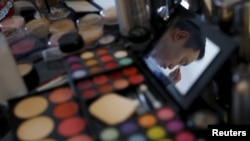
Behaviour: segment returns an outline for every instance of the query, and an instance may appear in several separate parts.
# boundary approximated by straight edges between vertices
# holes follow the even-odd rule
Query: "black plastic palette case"
[[[90,125],[94,132],[95,139],[103,141],[115,141],[120,140],[124,141],[171,140],[182,141],[180,140],[190,141],[195,140],[195,136],[187,130],[185,123],[181,119],[176,108],[172,105],[163,102],[155,97],[155,91],[152,90],[150,82],[139,65],[134,57],[134,54],[124,48],[115,49],[111,46],[107,47],[102,47],[87,50],[79,54],[70,56],[65,59],[66,66],[72,85],[81,98],[82,106],[85,106],[86,112],[90,120]]]
[[[14,140],[27,141],[62,141],[64,140],[73,141],[79,138],[82,140],[92,139],[89,132],[87,128],[88,123],[87,120],[81,112],[81,107],[82,108],[79,104],[77,96],[74,90],[67,84],[58,87],[41,92],[27,96],[14,99],[9,101],[10,118]]]
[[[122,49],[113,49],[106,47],[98,47],[100,48],[86,50],[82,53],[66,57],[64,60],[68,74],[69,79],[68,84],[57,87],[41,92],[24,97],[13,99],[9,101],[10,118],[15,140],[28,141],[122,141],[195,141],[195,135],[189,130],[180,116],[176,107],[165,102],[156,96],[157,92],[152,87],[148,78],[143,72],[142,68],[138,66],[133,56],[128,50]]]

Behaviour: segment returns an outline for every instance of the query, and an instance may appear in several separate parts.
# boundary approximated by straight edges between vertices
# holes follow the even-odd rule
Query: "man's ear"
[[[176,30],[173,35],[173,41],[177,43],[179,42],[180,43],[186,43],[186,42],[189,38],[190,35],[189,32],[181,30]]]

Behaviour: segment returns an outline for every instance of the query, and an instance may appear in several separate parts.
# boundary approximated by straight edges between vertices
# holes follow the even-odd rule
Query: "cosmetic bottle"
[[[27,89],[25,84],[18,70],[16,61],[15,60],[9,48],[8,43],[5,37],[1,32],[0,34],[0,67],[1,65],[0,74],[0,104],[8,105],[7,104],[7,100],[27,94]]]
[[[234,71],[233,78],[233,82],[234,86],[232,92],[232,98],[231,122],[234,124],[250,124],[250,109],[249,105],[250,99],[250,65],[242,64],[240,64],[238,68]]]

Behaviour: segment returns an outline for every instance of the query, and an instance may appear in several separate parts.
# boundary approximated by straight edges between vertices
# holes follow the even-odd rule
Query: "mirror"
[[[236,48],[236,45],[233,41],[211,25],[203,21],[198,16],[187,16],[187,9],[186,11],[182,9],[176,12],[166,23],[167,26],[165,32],[160,34],[162,35],[153,41],[143,54],[142,58],[146,65],[153,74],[160,82],[159,84],[168,92],[183,109],[187,109],[207,85],[213,78],[213,77],[223,64],[230,56]]]

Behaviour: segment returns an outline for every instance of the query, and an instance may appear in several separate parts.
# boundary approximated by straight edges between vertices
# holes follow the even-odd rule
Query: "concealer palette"
[[[14,140],[37,141],[60,141],[65,140],[70,141],[81,140],[85,140],[89,141],[93,140],[87,126],[88,126],[88,121],[83,114],[79,102],[76,97],[75,90],[71,89],[69,85],[64,85],[52,89],[37,93],[31,95],[10,100],[9,103],[11,126],[13,130]]]

